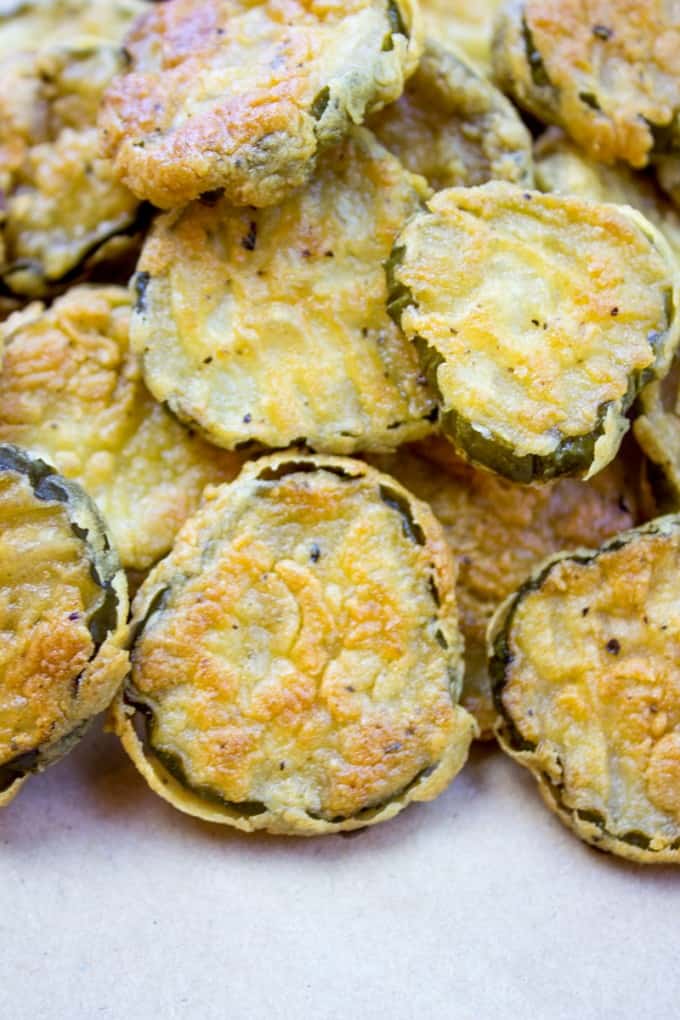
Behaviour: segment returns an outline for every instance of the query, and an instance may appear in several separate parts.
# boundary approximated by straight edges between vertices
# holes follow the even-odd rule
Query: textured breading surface
[[[563,558],[542,569],[501,611],[490,633],[491,666],[498,706],[503,715],[498,734],[504,749],[535,774],[547,803],[580,837],[602,848],[637,861],[680,861],[680,519],[660,518],[645,529],[620,536],[599,552]]]
[[[150,396],[143,382],[139,358],[130,351],[128,340],[130,305],[129,293],[120,287],[78,287],[68,292],[47,310],[37,303],[7,321],[0,328],[6,346],[0,380],[0,441],[22,445],[53,465],[64,475],[79,482],[96,502],[109,524],[124,566],[146,569],[168,552],[182,523],[197,507],[205,484],[231,480],[239,470],[243,458],[214,448],[192,434]]]
[[[396,240],[391,269],[392,310],[408,337],[414,340],[440,395],[444,427],[466,455],[520,482],[569,473],[594,473],[614,458],[627,423],[623,415],[643,382],[667,371],[678,337],[676,262],[664,238],[636,211],[567,196],[545,195],[494,182],[476,189],[447,189],[430,199],[427,210],[413,217]]]
[[[475,725],[457,704],[462,676],[462,644],[456,621],[455,569],[439,526],[426,506],[412,498],[396,481],[354,460],[283,454],[248,465],[233,484],[216,488],[182,531],[170,556],[152,571],[135,599],[132,627],[136,635],[128,700],[146,707],[149,747],[144,752],[120,704],[117,725],[133,758],[156,790],[184,810],[245,828],[312,835],[365,825],[394,815],[411,800],[431,799],[442,790],[462,766]]]
[[[459,48],[478,68],[486,73],[491,72],[491,49],[493,20],[502,0],[421,0],[421,8],[426,35],[451,48]]]
[[[412,493],[429,504],[444,530],[449,547],[458,567],[456,591],[460,612],[460,624],[465,644],[465,672],[461,704],[476,717],[482,736],[490,737],[496,714],[491,695],[487,666],[485,637],[488,622],[500,603],[525,581],[530,572],[547,556],[562,550],[585,546],[595,548],[611,536],[636,524],[635,496],[619,460],[588,482],[566,478],[549,485],[525,487],[473,467],[456,456],[450,444],[438,439],[422,443],[380,461],[380,467],[396,477]]]
[[[276,449],[302,440],[315,449],[336,453],[392,449],[405,440],[419,438],[430,432],[437,407],[412,348],[386,314],[385,262],[398,229],[428,193],[423,180],[408,173],[364,128],[357,128],[339,147],[323,156],[310,185],[277,207],[263,210],[235,209],[222,200],[215,204],[197,203],[157,220],[142,254],[136,285],[140,300],[130,328],[132,345],[142,356],[147,384],[180,418],[218,444],[230,449],[252,441]]]
[[[127,612],[127,594],[123,575],[110,566],[111,555],[102,545],[101,523],[91,514],[84,494],[51,489],[53,476],[39,483],[22,470],[15,469],[13,449],[0,445],[0,804],[6,803],[23,775],[59,756],[84,722],[107,706],[128,669],[128,656],[121,649]]]
[[[370,118],[368,125],[378,138],[412,172],[422,174],[435,190],[453,186],[475,186],[494,179],[530,186],[533,179],[531,161],[531,138],[514,107],[495,87],[458,56],[430,39],[416,71],[409,80],[400,99]]]
[[[680,21],[677,0],[513,0],[502,9],[494,42],[494,70],[502,88],[540,119],[562,126],[593,158],[608,162],[621,158],[636,167],[645,167],[654,151],[680,150]]]
[[[419,11],[410,0],[204,0],[175,0],[159,5],[139,21],[125,42],[133,64],[109,89],[100,120],[104,147],[120,176],[136,194],[163,208],[173,208],[219,187],[234,204],[272,205],[308,179],[319,147],[339,140],[352,123],[361,123],[366,113],[400,96],[406,76],[414,70],[421,48]]]

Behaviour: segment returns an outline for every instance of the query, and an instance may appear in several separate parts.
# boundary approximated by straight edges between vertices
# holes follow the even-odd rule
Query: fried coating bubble
[[[368,125],[378,138],[410,171],[423,175],[435,190],[453,186],[475,186],[496,178],[530,187],[533,181],[530,135],[513,106],[494,86],[457,55],[430,41],[415,73],[409,80],[400,99],[369,119]]]
[[[46,296],[89,264],[107,243],[135,230],[139,202],[115,177],[111,163],[99,156],[96,117],[102,93],[124,60],[122,50],[110,43],[94,44],[78,39],[71,44],[37,53],[22,53],[0,69],[0,187],[4,192],[4,211],[0,228],[3,249],[0,253],[0,276],[10,291],[30,297]]]
[[[181,532],[171,554],[151,572],[133,603],[133,667],[126,695],[115,704],[115,724],[127,750],[151,787],[181,811],[242,829],[311,836],[358,828],[391,818],[412,801],[432,800],[462,768],[475,728],[474,720],[457,704],[462,680],[462,642],[456,620],[455,570],[441,530],[429,509],[387,476],[353,459],[282,454],[248,464],[233,484],[216,488]],[[135,713],[144,726],[141,736],[133,726]]]
[[[352,124],[361,123],[366,114],[399,97],[406,77],[414,70],[422,48],[419,10],[412,0],[234,0],[173,0],[159,5],[138,22],[126,42],[133,66],[110,87],[100,118],[104,150],[113,160],[118,175],[138,196],[166,209],[182,205],[208,192],[223,188],[227,200],[238,205],[274,205],[309,179],[319,149],[339,141]]]
[[[426,36],[437,40],[448,48],[453,50],[460,49],[471,62],[481,71],[486,74],[491,72],[491,44],[494,18],[502,0],[452,0],[421,0],[420,4]]]
[[[493,43],[494,73],[502,89],[526,109],[545,122],[563,127],[591,158],[605,162],[623,160],[638,168],[646,166],[654,154],[680,150],[680,25],[676,4],[663,0],[541,0],[510,0],[500,11]]]
[[[667,517],[613,539],[598,551],[573,553],[548,562],[498,611],[489,631],[490,669],[500,721],[497,733],[504,750],[534,774],[547,805],[584,841],[636,862],[680,862],[680,518]]]
[[[56,466],[62,474],[82,484],[107,519],[124,566],[147,569],[168,551],[183,521],[197,508],[205,484],[231,480],[240,469],[242,457],[216,449],[190,433],[148,393],[143,382],[139,358],[129,350],[130,297],[124,288],[80,286],[72,289],[47,309],[35,303],[0,326],[5,348],[0,384],[0,441],[19,444]]]
[[[232,449],[252,442],[275,449],[304,441],[309,447],[334,453],[390,449],[431,432],[437,406],[412,348],[387,316],[384,266],[397,230],[428,194],[423,179],[412,176],[364,128],[356,128],[340,146],[324,155],[309,186],[279,206],[263,210],[236,209],[223,200],[199,203],[157,219],[144,249],[136,279],[138,302],[131,328],[131,343],[142,356],[147,386],[180,418],[217,444]]]
[[[675,259],[664,237],[640,214],[630,208],[590,202],[571,196],[543,195],[494,181],[480,188],[444,190],[431,199],[425,212],[414,215],[397,239],[388,268],[391,313],[418,348],[425,371],[439,395],[443,429],[466,458],[518,482],[543,481],[566,474],[593,475],[613,459],[628,425],[625,413],[644,383],[667,372],[678,341],[678,277]]]
[[[595,201],[629,205],[641,212],[648,220],[664,234],[676,257],[680,257],[680,218],[650,174],[634,172],[627,164],[608,165],[588,158],[560,129],[551,128],[538,139],[534,149],[534,161],[536,184],[541,191],[572,194]]]
[[[425,441],[378,460],[376,465],[396,478],[418,498],[428,503],[443,527],[447,542],[458,567],[456,590],[465,649],[465,670],[461,704],[476,718],[482,739],[491,738],[496,717],[488,675],[485,636],[488,623],[498,606],[547,555],[580,546],[597,547],[608,538],[638,522],[637,494],[628,476],[627,467],[620,458],[589,482],[564,478],[552,484],[526,487],[477,469],[457,457],[450,444],[439,438]]]
[[[30,773],[40,771],[64,755],[81,736],[89,720],[107,707],[128,670],[128,655],[124,649],[128,604],[126,583],[104,523],[85,493],[39,460],[10,445],[0,444],[0,677],[0,806],[8,804]]]

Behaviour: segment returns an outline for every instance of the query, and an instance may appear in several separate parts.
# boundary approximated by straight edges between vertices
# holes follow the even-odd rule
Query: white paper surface
[[[0,818],[0,1020],[146,1020],[255,1018],[371,1020],[530,1018],[534,1020],[670,1017],[680,1016],[680,869],[632,866],[586,848],[543,808],[530,776],[496,750],[480,748],[450,789],[431,805],[412,805],[394,821],[354,836],[301,840],[241,835],[182,816],[153,795],[126,760],[114,737],[94,731],[67,760],[30,782]]]

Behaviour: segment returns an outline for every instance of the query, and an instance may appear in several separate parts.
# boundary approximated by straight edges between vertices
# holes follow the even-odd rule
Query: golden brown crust
[[[522,486],[475,468],[457,457],[450,444],[441,439],[426,441],[379,462],[382,469],[397,477],[409,491],[429,504],[442,525],[451,552],[458,565],[457,596],[460,609],[460,624],[465,643],[465,673],[461,703],[477,720],[482,738],[490,738],[496,717],[487,670],[485,637],[488,623],[500,603],[523,582],[530,572],[547,556],[561,550],[583,546],[595,548],[611,536],[638,523],[636,494],[621,458],[588,482],[566,478],[548,486]]]
[[[125,579],[106,543],[103,526],[80,489],[69,488],[38,461],[32,461],[12,447],[0,444],[0,632],[5,635],[0,652],[0,788],[6,803],[24,774],[43,768],[66,751],[92,716],[107,707],[128,670],[128,654],[123,650],[128,606]]]
[[[308,179],[319,147],[339,140],[352,123],[361,123],[365,113],[399,97],[406,76],[413,70],[421,49],[419,14],[411,0],[353,0],[337,6],[314,0],[283,0],[252,5],[244,0],[177,0],[159,5],[139,21],[126,42],[133,68],[110,87],[100,119],[104,150],[113,159],[118,175],[136,194],[167,210],[220,188],[232,203],[258,206],[273,205]]]
[[[502,87],[538,117],[563,127],[591,157],[608,163],[621,158],[636,167],[646,166],[655,148],[680,148],[680,24],[665,0],[532,0],[513,0],[501,12],[494,44],[494,68]]]
[[[276,449],[303,441],[314,449],[338,453],[366,450],[387,450],[430,433],[437,408],[412,348],[387,316],[384,264],[399,227],[427,194],[424,181],[408,173],[364,128],[355,128],[342,144],[323,156],[309,186],[271,210],[234,209],[223,199],[215,204],[197,203],[158,219],[144,248],[136,284],[140,298],[131,326],[131,345],[142,355],[146,382],[157,399],[215,443],[230,449],[253,442]]]
[[[563,474],[594,474],[614,458],[627,424],[624,413],[646,379],[666,373],[679,338],[677,264],[663,236],[635,210],[563,196],[526,192],[498,181],[473,189],[449,189],[434,195],[425,211],[414,216],[395,241],[391,271],[392,307],[406,335],[419,345],[424,364],[439,393],[444,428],[466,456],[519,481],[541,480]]]
[[[145,706],[150,718],[147,747],[143,750],[123,703],[116,708],[116,726],[132,756],[154,788],[181,809],[243,828],[308,835],[364,826],[391,816],[409,801],[434,798],[462,766],[475,724],[456,703],[460,688],[462,645],[456,622],[455,571],[440,528],[426,506],[411,497],[397,482],[354,460],[285,454],[249,464],[233,484],[215,489],[181,533],[172,553],[152,571],[135,599],[132,628],[136,633],[128,701]]]
[[[639,531],[622,534],[597,553],[567,555],[543,566],[528,584],[500,610],[490,629],[491,666],[499,709],[503,712],[498,735],[504,749],[535,774],[548,805],[583,839],[601,848],[639,862],[680,862],[680,674],[676,649],[680,635],[678,568],[680,561],[680,519],[662,517]]]
[[[205,484],[231,480],[239,470],[243,458],[216,449],[188,431],[151,397],[143,383],[139,358],[128,349],[130,297],[122,287],[75,287],[46,310],[36,303],[4,323],[0,330],[6,348],[0,382],[0,441],[22,445],[55,466],[62,474],[79,482],[98,504],[110,527],[124,566],[147,569],[169,550],[176,534],[186,518],[197,508]]]
[[[382,143],[412,172],[423,175],[435,190],[453,186],[475,186],[496,178],[529,187],[533,182],[530,135],[513,106],[491,83],[477,73],[458,55],[429,40],[417,69],[407,83],[401,99],[369,118],[368,125]]]

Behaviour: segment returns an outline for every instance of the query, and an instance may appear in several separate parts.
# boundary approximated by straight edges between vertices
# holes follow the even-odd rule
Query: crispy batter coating
[[[487,626],[498,605],[525,580],[529,573],[547,556],[562,550],[584,546],[595,548],[611,536],[633,526],[638,520],[635,489],[631,484],[625,465],[620,458],[589,482],[566,478],[549,485],[525,487],[475,468],[456,456],[450,444],[441,439],[428,440],[380,460],[380,467],[396,477],[414,495],[428,503],[442,525],[451,552],[458,565],[457,598],[460,609],[460,624],[465,644],[465,672],[461,704],[476,718],[482,738],[490,738],[496,715],[488,677],[485,638]]]
[[[142,254],[136,284],[140,300],[130,328],[133,347],[142,355],[147,384],[158,399],[216,443],[230,449],[253,441],[275,449],[303,440],[313,448],[340,454],[359,450],[388,450],[431,431],[436,405],[413,350],[387,316],[384,264],[398,229],[427,194],[423,180],[412,175],[363,128],[356,128],[341,146],[323,156],[311,184],[272,210],[235,209],[225,202],[195,204],[157,220]]]
[[[20,52],[42,50],[68,45],[77,37],[95,44],[101,42],[120,43],[136,17],[148,9],[148,3],[143,0],[2,0],[0,7],[0,58],[4,66],[6,59]]]
[[[535,775],[547,804],[584,840],[602,849],[639,862],[680,862],[680,518],[667,517],[616,538],[598,552],[575,554],[548,563],[501,609],[490,630],[491,669],[497,705],[502,717],[497,734],[505,750]]]
[[[667,371],[679,337],[677,269],[675,259],[663,236],[635,210],[565,196],[545,195],[496,182],[475,189],[447,189],[430,199],[427,210],[414,216],[396,240],[390,267],[391,312],[419,349],[426,372],[438,391],[443,412],[442,426],[466,457],[516,481],[529,482],[569,474],[593,475],[613,459],[628,425],[624,415],[643,383]]]
[[[402,93],[405,77],[414,70],[422,48],[419,12],[412,0],[174,0],[157,6],[137,23],[126,42],[133,66],[110,87],[101,115],[103,145],[121,179],[138,195],[167,210],[219,188],[224,190],[228,202],[265,207],[278,202],[309,178],[319,148],[338,141],[352,124]]]
[[[115,177],[111,163],[99,156],[96,120],[100,99],[107,85],[123,61],[122,50],[110,43],[92,43],[82,38],[60,48],[19,54],[0,66],[0,187],[5,192],[0,259],[0,276],[13,292],[33,297],[46,295],[66,276],[75,272],[110,239],[133,230],[138,214],[138,200]]]
[[[562,126],[592,158],[605,162],[622,159],[636,167],[645,167],[654,153],[680,150],[680,21],[675,0],[511,0],[501,10],[494,40],[494,70],[501,87],[516,99],[519,104],[544,121]]]
[[[462,643],[456,621],[455,572],[441,529],[427,507],[409,495],[396,481],[355,460],[282,454],[247,465],[235,483],[212,490],[200,511],[185,525],[171,554],[150,573],[134,602],[132,672],[126,700],[116,706],[116,725],[127,749],[151,786],[182,811],[244,829],[310,835],[362,827],[391,817],[410,802],[435,798],[462,767],[475,727],[472,718],[457,704],[462,678]],[[147,719],[146,748],[134,730],[129,714],[141,706]]]
[[[143,382],[139,358],[129,350],[130,297],[123,288],[79,286],[66,293],[47,310],[37,303],[8,320],[0,329],[6,345],[0,383],[0,441],[22,445],[56,466],[62,474],[79,482],[99,506],[110,527],[124,566],[145,570],[168,552],[180,527],[198,505],[205,484],[231,480],[239,470],[243,458],[212,447],[186,429],[149,395]]]
[[[378,138],[412,172],[422,174],[435,190],[453,186],[475,186],[496,178],[530,187],[533,182],[530,135],[513,106],[495,87],[458,56],[432,41],[428,41],[417,70],[407,83],[401,98],[370,118],[368,125]]]
[[[107,707],[128,669],[128,655],[123,649],[128,606],[125,579],[109,546],[105,528],[82,490],[67,485],[39,461],[31,460],[14,448],[0,444],[0,734],[0,807],[10,800],[27,774],[41,769],[66,752],[92,716]]]
[[[421,0],[422,15],[426,36],[437,40],[450,49],[460,49],[483,73],[491,73],[491,47],[493,20],[502,0]]]
[[[536,184],[541,191],[572,194],[596,201],[630,205],[639,211],[664,234],[676,257],[680,256],[680,217],[657,186],[652,175],[636,172],[623,162],[612,166],[588,158],[560,129],[551,128],[540,137],[535,146],[534,157]]]
[[[668,375],[664,380],[651,383],[642,391],[634,409],[637,414],[633,427],[635,437],[648,459],[647,476],[657,510],[665,512],[680,510],[680,362],[676,359]]]

